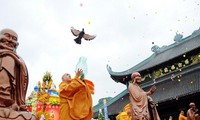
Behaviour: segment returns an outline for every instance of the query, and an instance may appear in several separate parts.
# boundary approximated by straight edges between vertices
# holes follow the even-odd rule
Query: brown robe
[[[190,108],[189,110],[188,108],[187,115],[187,119],[190,120],[200,120],[199,114],[195,112],[195,111]]]
[[[130,97],[129,95],[129,97],[131,102],[132,108],[132,112],[133,112],[132,116],[132,120],[151,120],[151,118],[148,106],[148,100],[151,104],[149,105],[151,106],[150,110],[152,110],[153,116],[153,120],[160,120],[160,119],[155,106],[153,103],[152,99],[147,95],[147,92],[146,92],[142,89],[138,85],[134,83],[130,83],[128,87]]]
[[[4,81],[3,84],[5,85],[0,86],[1,90],[0,91],[1,93],[3,89],[4,90],[5,96],[0,96],[0,101],[3,102],[2,104],[6,105],[1,107],[7,107],[15,105],[14,107],[17,107],[18,109],[23,108],[24,110],[25,106],[25,98],[27,90],[28,82],[28,72],[26,66],[24,62],[15,52],[8,50],[0,50],[0,70],[1,82]],[[8,96],[7,93],[10,93]]]

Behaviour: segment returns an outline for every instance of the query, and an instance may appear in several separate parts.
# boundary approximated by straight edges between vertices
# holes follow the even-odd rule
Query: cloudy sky
[[[19,44],[17,52],[24,60],[28,68],[30,80],[27,95],[28,97],[38,81],[42,81],[42,77],[46,71],[51,72],[55,84],[57,88],[61,80],[61,76],[66,72],[70,73],[74,76],[75,67],[80,56],[85,56],[87,59],[88,72],[86,77],[94,82],[95,86],[95,93],[93,96],[94,105],[97,104],[99,99],[103,97],[113,97],[123,91],[127,87],[119,83],[114,82],[110,77],[106,67],[107,64],[111,66],[112,70],[118,72],[126,70],[137,64],[148,57],[152,54],[151,49],[152,45],[157,45],[161,47],[164,45],[169,45],[173,43],[173,39],[176,33],[181,33],[185,38],[200,27],[200,0],[0,0],[0,29],[6,28],[10,28],[17,32],[19,37]],[[80,30],[84,28],[86,33],[97,36],[93,41],[82,41],[81,45],[76,44],[73,40],[75,38],[70,31],[71,26]]]

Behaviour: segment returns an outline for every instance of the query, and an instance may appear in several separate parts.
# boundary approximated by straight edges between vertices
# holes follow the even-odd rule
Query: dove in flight
[[[74,36],[79,36],[75,39],[74,40],[77,44],[81,44],[81,39],[83,38],[88,41],[89,41],[95,38],[97,36],[93,35],[85,34],[84,29],[83,27],[82,31],[80,31],[76,29],[73,27],[71,27],[71,31]]]

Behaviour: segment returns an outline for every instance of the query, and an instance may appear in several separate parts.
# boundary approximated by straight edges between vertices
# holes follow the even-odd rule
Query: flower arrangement
[[[52,79],[52,76],[50,72],[46,71],[46,72],[43,77],[43,82],[49,81],[48,82]]]

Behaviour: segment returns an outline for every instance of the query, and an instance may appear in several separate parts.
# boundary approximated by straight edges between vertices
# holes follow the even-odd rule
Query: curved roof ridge
[[[132,67],[127,70],[125,70],[121,72],[114,72],[110,66],[108,64],[107,67],[107,71],[112,75],[116,75],[121,76],[130,74],[134,71],[142,71],[142,70],[150,68],[157,65],[162,64],[162,63],[172,59],[186,52],[188,52],[199,47],[200,47],[200,41],[198,45],[199,38],[196,37],[200,37],[200,27],[199,29],[193,32],[192,35],[190,35],[184,38],[171,44],[166,46],[166,45],[160,48],[149,57],[144,60],[141,62]],[[157,62],[152,62],[153,59],[157,59]],[[165,58],[163,57],[169,56],[171,57]],[[165,56],[161,54],[165,54],[166,56]],[[190,44],[189,41],[192,41]],[[195,39],[196,38],[198,39]],[[185,47],[187,48],[184,48]]]

